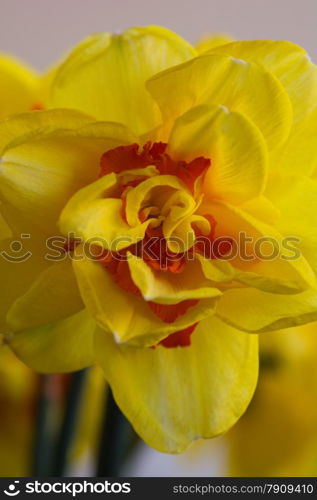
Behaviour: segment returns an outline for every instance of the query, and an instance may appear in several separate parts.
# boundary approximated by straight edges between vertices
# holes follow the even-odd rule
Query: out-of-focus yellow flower
[[[75,464],[87,458],[95,458],[99,450],[99,442],[104,414],[106,391],[106,386],[104,377],[102,371],[97,365],[89,369],[86,376],[86,379],[81,397],[81,405],[78,411],[78,420],[75,431],[69,458],[71,463]]]
[[[0,466],[1,476],[25,476],[31,474],[33,439],[34,441],[34,427],[35,409],[38,387],[38,376],[19,361],[6,346],[0,346],[0,395],[1,417],[0,444]],[[42,109],[46,103],[49,92],[49,87],[55,70],[51,70],[42,76],[38,74],[30,67],[7,54],[0,53],[0,120],[12,115],[30,110]],[[12,237],[12,230],[0,213],[0,239],[5,239]]]
[[[24,476],[30,474],[32,448],[32,444],[34,437],[34,418],[37,393],[38,376],[19,361],[7,347],[0,347],[0,408],[1,416],[0,439],[0,476]]]
[[[227,34],[219,33],[220,34],[207,35],[203,36],[198,42],[195,47],[198,53],[201,54],[214,48],[229,43],[233,41],[233,37]]]
[[[14,352],[29,365],[41,371],[68,371],[99,361],[120,407],[146,442],[163,451],[180,452],[194,439],[222,434],[241,416],[252,396],[257,378],[257,336],[244,333],[268,331],[317,319],[315,207],[317,188],[315,172],[317,149],[312,130],[317,114],[317,68],[310,62],[304,50],[287,42],[239,42],[221,46],[200,56],[180,37],[160,27],[130,29],[122,35],[95,34],[82,42],[59,69],[51,90],[51,106],[77,110],[60,109],[22,115],[2,124],[0,132],[2,163],[0,171],[2,214],[15,235],[28,232],[33,236],[26,246],[34,254],[17,266],[3,259],[1,267],[9,288],[1,303],[4,332]],[[51,260],[47,259],[47,237],[64,236],[57,246],[49,240]],[[297,237],[298,251],[285,244],[285,237]],[[248,238],[246,246],[240,239],[241,234]],[[1,251],[9,254],[8,241]]]
[[[36,417],[40,386],[39,375],[31,370],[17,358],[7,346],[1,346],[0,351],[0,407],[1,417],[0,440],[0,477],[13,476],[29,476],[32,472],[32,463],[34,452],[34,447],[37,430],[36,423]],[[78,412],[78,420],[76,424],[72,446],[69,451],[68,461],[73,467],[81,461],[90,457],[95,458],[97,452],[105,401],[105,381],[100,367],[93,367],[88,370],[81,398],[81,406]],[[55,381],[58,398],[56,398],[54,410],[54,417],[60,424],[61,411],[60,407],[63,399],[60,394],[63,390],[63,382],[61,378]]]
[[[39,84],[40,77],[30,68],[23,63],[6,54],[0,53],[0,119],[1,119],[15,113],[31,110],[31,109],[38,104]]]
[[[46,105],[51,82],[57,67],[52,68],[42,75],[38,74],[35,70],[18,60],[7,54],[0,53],[0,120],[14,114],[26,111],[43,109]]]
[[[45,91],[42,92],[42,78],[36,74],[35,71],[21,62],[4,53],[0,53],[0,120],[16,113],[21,113],[39,107],[39,100],[43,93],[48,96],[48,87],[45,83]],[[0,213],[0,238],[3,239],[12,236],[10,228]]]
[[[317,371],[316,367],[317,353],[317,323],[261,336],[260,349],[260,373],[258,385],[255,395],[246,413],[225,438],[229,443],[229,455],[232,475],[237,476],[315,476],[317,469]]]

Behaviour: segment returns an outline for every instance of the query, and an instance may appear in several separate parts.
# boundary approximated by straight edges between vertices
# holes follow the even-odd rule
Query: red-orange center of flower
[[[144,168],[151,165],[156,167],[160,175],[173,175],[179,179],[193,192],[195,181],[204,174],[211,163],[209,159],[202,157],[197,158],[190,162],[173,160],[166,151],[167,144],[160,142],[155,143],[147,142],[141,150],[138,144],[133,144],[126,146],[121,146],[104,153],[101,159],[100,177],[112,173],[118,174],[128,170]],[[149,247],[147,252],[142,251],[142,259],[153,269],[160,272],[181,273],[186,265],[186,255],[171,254],[163,235],[161,227],[149,227],[142,242],[142,250],[149,242]],[[131,277],[126,257],[127,250],[137,256],[141,256],[141,246],[139,242],[119,252],[106,254],[100,259],[117,284],[126,291],[140,297],[140,292]],[[183,301],[174,305],[163,305],[153,302],[147,302],[151,311],[166,323],[172,323],[179,317],[186,313],[189,308],[197,304],[198,300],[191,299]],[[197,325],[197,323],[183,330],[175,332],[159,343],[166,347],[188,346],[191,342],[191,335]],[[119,193],[122,200],[122,217],[126,220],[125,212],[126,206],[125,194],[128,187],[135,187],[146,178],[139,177],[135,180],[122,185]],[[206,216],[210,224],[211,230],[208,237],[212,239],[214,235],[215,221],[210,217]],[[151,215],[141,210],[139,214],[140,222],[144,222]],[[191,251],[200,251],[199,242]]]
[[[179,160],[173,160],[166,152],[167,144],[162,142],[153,143],[147,142],[141,151],[138,144],[134,144],[126,146],[121,146],[104,153],[101,159],[101,167],[100,176],[112,173],[119,173],[128,170],[143,168],[153,164],[159,171],[161,175],[173,175],[182,180],[191,190],[196,179],[205,172],[210,165],[210,159],[199,157],[190,162]]]

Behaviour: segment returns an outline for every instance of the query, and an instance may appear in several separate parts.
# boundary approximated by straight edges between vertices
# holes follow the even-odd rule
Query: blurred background
[[[249,476],[282,475],[317,475],[317,324],[310,326],[262,336],[261,344],[260,381],[254,398],[245,415],[229,434],[211,441],[195,443],[189,450],[180,456],[164,455],[153,450],[137,440],[127,423],[123,421],[124,432],[129,433],[131,445],[126,452],[121,474],[136,476],[212,476],[235,475]],[[1,29],[0,34],[0,51],[14,55],[41,71],[56,61],[82,38],[91,32],[105,31],[118,32],[133,25],[160,24],[176,31],[193,44],[204,35],[219,33],[228,34],[237,39],[286,39],[302,45],[310,54],[313,60],[317,61],[317,0],[81,0],[66,0],[62,2],[47,0],[0,0]],[[102,416],[106,394],[104,381],[96,368],[78,377],[77,384],[83,392],[83,399],[77,401],[68,376],[38,377],[16,360],[4,347],[0,352],[0,407],[1,415],[0,444],[0,475],[28,475],[35,460],[38,468],[45,463],[50,452],[57,461],[65,460],[65,443],[63,439],[63,427],[71,422],[73,415],[65,415],[65,401],[72,396],[80,407],[81,417],[74,428],[73,443],[68,452],[64,473],[71,475],[87,475],[96,473],[96,459],[102,436]],[[38,434],[48,432],[56,436],[54,443],[47,441],[44,449],[34,449],[34,442],[44,437]],[[53,416],[47,421],[47,404],[54,408]]]
[[[49,0],[0,0],[1,29],[0,34],[0,49],[12,53],[41,70],[58,59],[61,55],[89,33],[104,31],[118,32],[128,27],[149,24],[162,25],[174,30],[193,43],[203,35],[213,32],[222,32],[227,33],[238,39],[254,39],[265,38],[290,40],[303,46],[316,61],[317,55],[317,32],[316,28],[317,10],[317,0],[98,0],[68,0],[56,2]]]

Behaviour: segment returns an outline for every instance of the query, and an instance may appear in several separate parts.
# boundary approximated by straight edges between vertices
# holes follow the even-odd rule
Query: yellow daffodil
[[[55,75],[57,65],[50,68],[47,72],[42,75],[39,74],[32,68],[8,54],[4,53],[0,53],[0,120],[21,112],[32,110],[41,110],[46,107],[52,81]],[[0,239],[10,237],[13,233],[0,212]]]
[[[0,476],[24,476],[30,474],[31,463],[32,443],[34,436],[34,417],[38,383],[37,375],[20,362],[6,346],[0,347],[0,406],[1,416],[0,439]]]
[[[39,79],[35,72],[23,63],[14,59],[10,56],[0,53],[0,119],[16,113],[30,110],[39,105],[38,101]]]
[[[253,399],[246,413],[237,424],[226,436],[229,452],[231,471],[234,476],[315,476],[317,469],[317,409],[316,405],[317,389],[317,372],[316,368],[317,350],[317,323],[261,336],[260,349],[260,374],[258,386]]]
[[[2,476],[23,476],[31,473],[32,452],[34,435],[34,425],[35,407],[38,389],[38,376],[19,361],[6,346],[0,346],[0,393],[1,415],[0,444],[0,470]],[[0,119],[19,113],[30,110],[42,109],[47,99],[50,82],[53,76],[53,69],[43,76],[38,75],[33,69],[9,55],[1,52],[0,57]],[[0,239],[9,237],[13,234],[8,224],[0,213]]]
[[[46,105],[50,84],[55,73],[55,68],[51,68],[48,72],[43,75],[39,75],[34,69],[9,55],[4,53],[0,53],[0,120],[16,113],[20,113],[24,111],[43,109]]]
[[[134,28],[120,35],[96,34],[83,41],[58,70],[51,89],[50,106],[59,109],[23,114],[0,124],[1,155],[0,184],[3,217],[19,244],[26,233],[32,235],[15,251],[12,263],[12,240],[3,242],[1,271],[7,286],[1,302],[2,326],[7,342],[20,358],[38,371],[70,371],[99,362],[118,404],[144,440],[161,451],[180,452],[194,439],[222,434],[241,416],[251,399],[257,379],[258,337],[245,332],[264,332],[317,319],[315,218],[317,146],[312,132],[317,118],[317,68],[310,62],[304,50],[287,42],[256,41],[226,44],[200,55],[180,37],[160,27]]]

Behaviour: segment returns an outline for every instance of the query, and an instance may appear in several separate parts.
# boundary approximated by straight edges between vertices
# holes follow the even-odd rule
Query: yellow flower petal
[[[1,422],[0,437],[1,441],[0,458],[1,475],[11,477],[27,476],[31,474],[31,468],[30,457],[33,444],[34,428],[34,408],[37,401],[39,384],[38,375],[18,360],[9,348],[5,345],[1,345],[0,350],[0,367],[1,413]]]
[[[207,259],[198,255],[197,257],[201,264],[202,270],[206,278],[217,284],[218,286],[225,285],[235,288],[238,283],[245,285],[264,291],[273,293],[284,294],[298,293],[298,286],[294,281],[280,278],[274,276],[264,276],[258,273],[249,271],[242,271],[237,269],[228,262],[220,259]]]
[[[73,465],[78,464],[92,454],[97,453],[100,447],[100,432],[104,420],[105,402],[108,390],[104,376],[100,367],[96,365],[86,371],[86,378],[81,396],[80,407],[78,411],[78,419],[74,430],[72,446],[69,451],[69,463]]]
[[[112,193],[117,186],[117,176],[113,173],[100,178],[95,182],[79,190],[70,200],[64,209],[61,215],[59,225],[63,233],[75,232],[76,236],[81,238],[85,241],[95,242],[100,246],[111,250],[118,251],[138,241],[144,237],[145,231],[150,222],[150,220],[142,224],[137,219],[137,223],[131,227],[124,220],[121,215],[122,203],[121,199],[111,197]]]
[[[0,120],[12,114],[29,110],[37,100],[38,88],[38,78],[34,71],[21,62],[10,57],[4,54],[0,54]]]
[[[233,238],[233,253],[236,253],[236,257],[231,259],[230,263],[235,267],[244,272],[244,278],[251,283],[254,279],[254,285],[262,287],[268,291],[272,291],[275,282],[275,292],[281,293],[283,288],[299,292],[316,285],[316,277],[309,263],[301,252],[301,244],[297,250],[294,245],[288,245],[284,237],[292,237],[292,234],[282,235],[275,227],[263,222],[252,215],[236,206],[223,203],[208,203],[202,205],[199,210],[203,213],[207,213],[213,216],[217,222],[215,238]],[[298,250],[299,256],[295,255]]]
[[[118,124],[96,123],[88,124],[92,120],[81,113],[65,110],[46,111],[22,115],[2,123],[0,127],[0,140],[3,144],[2,160],[0,170],[0,193],[3,200],[11,204],[31,220],[35,221],[44,232],[53,234],[58,229],[56,225],[59,214],[68,200],[77,190],[98,177],[100,157],[104,151],[125,143],[130,143],[132,138],[130,132],[123,126]],[[34,214],[42,214],[35,219]]]
[[[317,97],[317,66],[312,63],[306,51],[301,47],[290,42],[284,41],[260,40],[252,41],[239,41],[230,43],[214,49],[214,53],[223,53],[243,60],[249,62],[254,62],[263,66],[270,71],[279,79],[289,95],[291,99],[294,115],[294,119],[295,123],[304,117],[314,107],[316,107]]]
[[[148,81],[147,86],[151,94],[157,101],[166,120],[171,123],[179,116],[192,107],[202,104],[224,105],[231,111],[237,111],[251,119],[258,128],[265,138],[270,149],[275,149],[286,140],[289,134],[292,120],[292,111],[289,97],[278,79],[255,63],[250,63],[220,54],[206,54],[198,57],[190,61],[169,69],[153,77]]]
[[[216,48],[215,52],[225,54],[262,65],[270,71],[280,80],[291,100],[294,116],[294,125],[288,141],[285,146],[283,151],[277,151],[272,160],[272,169],[282,168],[289,173],[298,171],[310,173],[317,163],[316,129],[317,125],[317,66],[312,63],[308,55],[304,49],[289,42],[281,41],[257,40],[251,42],[247,41],[235,42]]]
[[[165,323],[151,311],[142,297],[137,296],[125,291],[115,283],[113,278],[100,262],[96,262],[88,258],[74,260],[74,266],[83,300],[88,310],[108,336],[112,333],[117,343],[127,343],[142,346],[152,346],[170,334],[184,329],[213,314],[215,306],[215,298],[202,299],[198,304],[189,308],[186,313],[179,317],[172,323]]]
[[[10,227],[5,219],[1,213],[0,214],[0,240],[2,240],[10,238],[12,235],[12,231]],[[1,204],[0,206],[0,211],[1,209]]]
[[[22,247],[26,246],[28,251],[29,243],[31,246],[30,251],[34,254],[34,249],[40,250],[40,254],[37,250],[34,255],[41,255],[42,260],[47,251],[46,240],[47,235],[36,225],[36,221],[32,221],[24,216],[25,215],[8,203],[1,203],[0,206],[1,215],[11,234],[7,239],[13,241],[21,239]],[[23,253],[23,247],[20,253]],[[17,252],[18,257],[21,255]]]
[[[207,35],[203,36],[198,42],[195,47],[198,53],[200,54],[207,51],[231,42],[233,41],[233,39],[230,35],[219,33],[220,34]]]
[[[37,236],[28,237],[29,232],[29,228],[26,224],[24,230],[26,238],[16,235],[9,239],[1,241],[0,248],[0,273],[3,286],[3,293],[1,294],[0,309],[0,333],[7,333],[8,327],[6,323],[6,316],[8,311],[15,299],[26,292],[37,275],[48,266],[48,262],[43,258],[46,252],[45,241]]]
[[[49,99],[51,88],[60,64],[55,64],[48,67],[44,73],[40,76],[39,81],[39,104],[43,103],[42,104],[44,109],[48,109],[47,108],[49,104]]]
[[[184,348],[166,348],[159,346],[154,349],[143,349],[116,345],[112,338],[101,331],[96,333],[96,350],[107,380],[110,384],[118,405],[147,444],[163,452],[180,453],[195,439],[213,437],[226,431],[233,425],[245,410],[253,394],[257,378],[257,338],[235,330],[214,319],[209,319],[202,322],[192,336],[192,345]]]
[[[94,333],[96,326],[94,319],[88,314],[85,309],[80,312],[60,321],[36,328],[13,334],[7,341],[14,352],[22,361],[34,370],[44,373],[59,373],[76,371],[91,365],[95,362],[94,343]]]
[[[235,112],[231,112],[222,106],[200,106],[192,109],[176,120],[169,141],[169,149],[171,156],[188,160],[203,156],[211,159],[211,166],[206,174],[203,191],[207,197],[220,198],[226,199],[233,203],[240,202],[259,195],[263,190],[266,177],[266,169],[267,157],[265,143],[258,129],[242,114]]]
[[[179,36],[164,28],[151,26],[149,27],[133,28],[126,31],[121,35],[98,34],[90,36],[79,45],[60,68],[52,87],[51,104],[55,107],[70,107],[79,109],[92,115],[99,119],[119,122],[129,126],[136,134],[142,134],[160,124],[160,114],[156,104],[145,90],[144,84],[146,80],[159,71],[192,58],[195,54],[195,50]]]
[[[300,175],[295,176],[291,175],[283,175],[279,176],[274,176],[270,179],[267,187],[266,194],[279,211],[280,215],[276,223],[278,230],[283,234],[288,234],[300,239],[300,245],[301,251],[312,267],[317,275],[317,237],[315,229],[317,226],[317,181],[308,178]],[[282,185],[282,190],[278,187]]]
[[[266,196],[259,196],[259,197],[248,200],[241,205],[241,209],[251,215],[257,219],[269,224],[275,225],[280,217],[280,213],[278,209],[274,205]]]
[[[126,210],[127,222],[132,226],[139,224],[139,211],[143,202],[149,195],[152,190],[158,192],[157,200],[158,206],[162,206],[165,200],[164,193],[165,191],[174,190],[187,191],[187,190],[183,182],[175,176],[171,175],[159,175],[146,180],[127,193],[126,200]],[[159,192],[157,188],[160,188]]]
[[[306,118],[302,119],[292,130],[288,140],[282,150],[278,151],[278,150],[273,154],[270,162],[271,170],[278,170],[290,174],[296,174],[301,173],[309,176],[314,174],[317,163],[317,143],[316,139],[317,119],[317,107],[307,114]]]
[[[198,299],[218,297],[222,293],[216,288],[215,288],[205,279],[197,262],[193,261],[187,263],[185,269],[179,274],[168,273],[168,275],[161,271],[156,271],[152,269],[141,259],[130,254],[128,259],[128,263],[132,279],[141,292],[145,300],[152,301],[162,304],[174,304],[189,299]]]
[[[51,265],[38,276],[24,295],[20,296],[12,305],[7,316],[7,322],[13,331],[18,331],[25,330],[52,323],[72,315],[84,308],[84,306],[80,296],[71,261],[68,259],[61,262],[57,262]]]
[[[317,323],[304,326],[260,335],[260,377],[254,397],[248,409],[238,423],[225,437],[226,443],[229,447],[230,471],[232,475],[245,477],[256,476],[275,477],[314,476],[316,472],[316,449],[317,437],[316,433],[317,413],[316,401],[317,393],[317,375],[316,366],[317,344]]]
[[[26,139],[33,139],[36,137],[41,137],[47,134],[50,134],[58,130],[71,130],[92,122],[93,118],[79,112],[71,110],[53,110],[21,113],[0,122],[0,146],[1,156],[7,150],[26,141]]]
[[[317,320],[317,293],[316,289],[303,292],[299,294],[289,295],[284,295],[272,294],[249,288],[243,289],[228,290],[218,301],[216,314],[221,319],[231,325],[242,330],[257,333],[304,324],[313,321]]]

